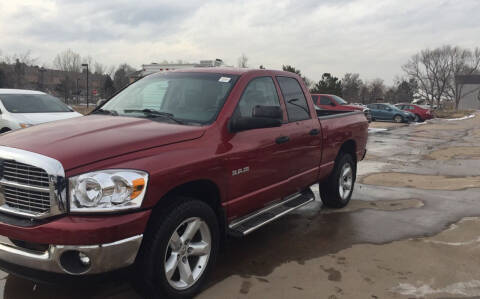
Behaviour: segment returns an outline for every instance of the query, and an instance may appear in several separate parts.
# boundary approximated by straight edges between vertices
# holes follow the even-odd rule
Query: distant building
[[[455,77],[456,82],[461,88],[461,97],[459,102],[458,109],[463,110],[480,110],[480,75],[459,75]]]
[[[184,69],[202,67],[217,67],[224,66],[223,60],[219,59],[213,60],[202,60],[198,63],[156,63],[146,64],[142,65],[142,69],[138,71],[128,74],[129,79],[130,83],[135,81],[145,76],[153,73],[162,72],[166,72],[175,70],[180,69]]]

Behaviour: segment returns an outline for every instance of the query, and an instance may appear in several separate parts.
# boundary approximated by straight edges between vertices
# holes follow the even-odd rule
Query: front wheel
[[[201,201],[193,199],[180,199],[179,203],[168,209],[169,213],[158,215],[152,214],[156,219],[149,228],[137,260],[137,278],[136,285],[138,290],[148,298],[189,298],[195,295],[201,288],[216,259],[219,239],[219,232],[217,218],[210,206]]]
[[[320,196],[324,205],[330,208],[341,208],[346,206],[350,201],[353,191],[356,178],[356,166],[352,156],[345,153],[338,158],[336,162],[332,173],[326,180],[320,183]]]

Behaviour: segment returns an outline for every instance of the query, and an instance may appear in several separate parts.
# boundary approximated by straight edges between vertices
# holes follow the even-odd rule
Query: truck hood
[[[347,107],[354,110],[358,110],[362,111],[366,108],[365,107],[358,105],[351,104],[347,104],[342,106]]]
[[[57,112],[55,113],[12,113],[11,115],[16,118],[18,122],[23,123],[34,125],[40,124],[42,123],[54,121],[83,116],[77,112]]]
[[[61,162],[65,170],[67,170],[109,158],[141,150],[194,139],[201,137],[205,131],[204,127],[180,125],[154,121],[148,119],[116,116],[91,115],[88,116],[63,120],[52,123],[47,123],[25,129],[10,132],[0,135],[0,145],[35,152],[56,159]]]

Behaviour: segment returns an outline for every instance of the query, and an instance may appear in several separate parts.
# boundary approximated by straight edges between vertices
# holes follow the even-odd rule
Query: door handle
[[[321,132],[317,129],[312,129],[309,133],[310,135],[315,136],[319,134]]]
[[[278,144],[280,144],[288,142],[290,140],[288,136],[283,136],[276,138],[275,142]]]

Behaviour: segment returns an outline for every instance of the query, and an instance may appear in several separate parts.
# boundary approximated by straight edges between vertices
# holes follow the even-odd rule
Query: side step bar
[[[237,236],[244,236],[292,211],[301,207],[315,200],[314,194],[310,188],[300,193],[295,194],[286,198],[280,202],[269,206],[263,209],[238,220],[234,220],[229,226],[230,234]]]

